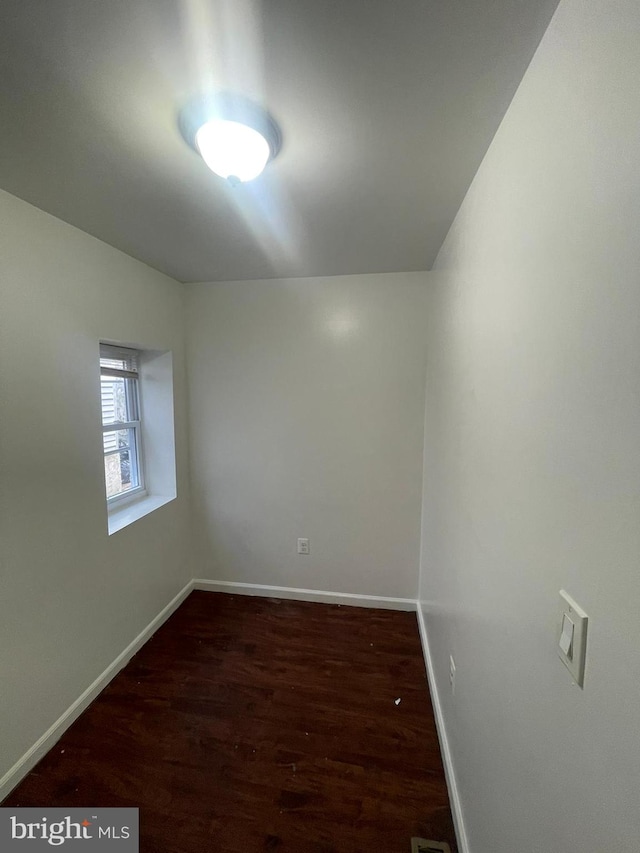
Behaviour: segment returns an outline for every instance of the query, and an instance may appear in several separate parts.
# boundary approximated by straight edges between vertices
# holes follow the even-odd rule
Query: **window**
[[[100,344],[100,369],[103,443],[106,496],[110,505],[123,498],[144,493],[144,478],[141,449],[142,445],[141,431],[139,387],[139,354],[137,350],[105,344]]]
[[[157,510],[177,497],[174,421],[173,361],[171,350],[157,350],[135,345],[124,346],[100,343],[100,373],[104,470],[106,490],[107,528],[109,536]]]

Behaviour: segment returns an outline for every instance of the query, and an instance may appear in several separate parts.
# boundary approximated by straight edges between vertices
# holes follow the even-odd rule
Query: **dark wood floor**
[[[142,853],[253,853],[259,851],[294,853],[409,853],[413,835],[455,843],[444,776],[422,659],[415,614],[399,612],[194,592],[86,711],[3,805],[17,806],[139,806]]]

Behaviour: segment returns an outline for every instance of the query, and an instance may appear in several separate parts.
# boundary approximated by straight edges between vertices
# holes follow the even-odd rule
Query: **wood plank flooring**
[[[93,703],[3,804],[13,806],[139,806],[142,853],[357,853],[409,853],[411,835],[446,841],[456,850],[445,781],[422,658],[415,614],[409,613],[199,592],[195,591]]]

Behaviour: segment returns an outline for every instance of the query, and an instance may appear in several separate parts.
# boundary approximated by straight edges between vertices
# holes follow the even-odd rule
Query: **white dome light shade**
[[[220,119],[214,119],[204,123],[197,132],[195,138],[196,145],[207,166],[215,173],[221,177],[242,182],[250,181],[259,176],[264,169],[271,155],[271,150],[269,144],[263,135],[253,128],[238,122]]]
[[[261,174],[268,162],[276,157],[281,149],[282,139],[279,127],[270,115],[260,106],[242,95],[224,92],[196,96],[182,108],[178,117],[179,128],[186,143],[197,152],[213,172],[229,181],[232,185],[253,180]]]

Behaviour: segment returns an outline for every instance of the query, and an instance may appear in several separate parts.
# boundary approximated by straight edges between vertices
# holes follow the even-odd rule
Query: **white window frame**
[[[107,506],[109,510],[146,495],[147,491],[145,486],[142,435],[142,424],[140,418],[140,376],[124,376],[127,404],[127,412],[135,414],[137,419],[126,421],[116,421],[109,424],[102,424],[102,434],[121,430],[130,429],[134,431],[134,448],[129,447],[130,452],[129,456],[132,473],[135,472],[138,484],[136,487],[107,498]],[[108,456],[121,452],[121,448],[104,451],[104,437],[103,440],[103,461]],[[110,348],[116,350],[121,348],[108,344],[101,344],[101,359],[104,351]],[[139,351],[131,351],[140,356]],[[113,358],[118,358],[114,351]]]

